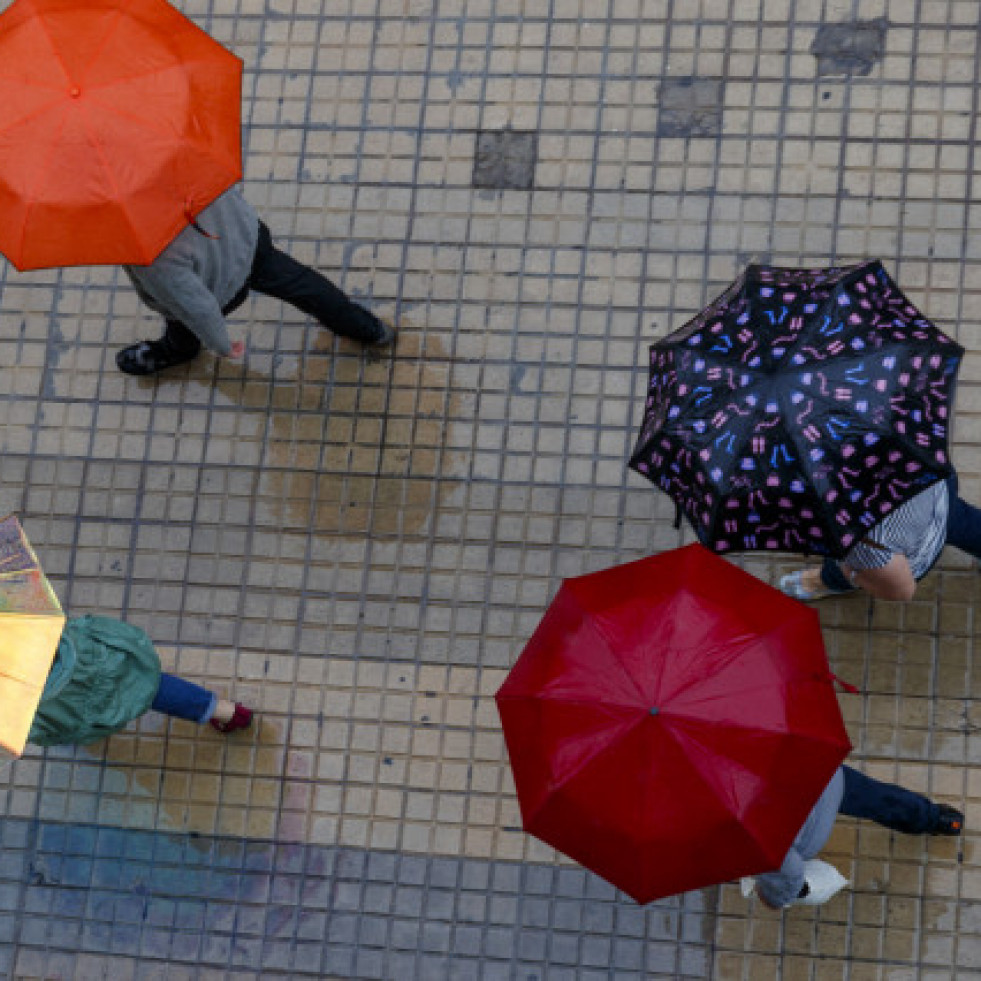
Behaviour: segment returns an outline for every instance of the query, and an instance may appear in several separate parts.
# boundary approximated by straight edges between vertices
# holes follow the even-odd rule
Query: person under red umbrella
[[[697,544],[565,581],[496,696],[525,830],[597,873],[641,903],[779,867],[807,816],[850,750],[815,611],[795,601]]]
[[[240,341],[233,345],[224,319],[244,302],[251,289],[284,300],[317,320],[324,328],[369,346],[389,345],[395,338],[395,330],[353,300],[327,278],[276,248],[269,229],[236,188],[219,196],[148,265],[123,265],[140,298],[152,309],[165,316],[165,332],[158,340],[142,341],[118,352],[115,359],[121,371],[134,375],[149,375],[194,359],[204,346],[220,356],[240,356],[245,346]]]
[[[897,785],[876,780],[844,764],[837,770],[803,824],[779,869],[755,875],[755,890],[764,905],[776,910],[811,898],[812,883],[808,882],[807,861],[814,858],[824,847],[838,814],[871,820],[885,827],[909,835],[959,836],[963,828],[963,814],[952,806],[935,802],[924,796]]]

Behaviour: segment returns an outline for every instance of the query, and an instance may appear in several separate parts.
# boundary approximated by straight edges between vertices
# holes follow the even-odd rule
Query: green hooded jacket
[[[158,690],[161,671],[159,658],[148,636],[141,629],[110,618],[86,616],[67,620],[28,739],[34,745],[85,744],[108,737],[148,710]]]

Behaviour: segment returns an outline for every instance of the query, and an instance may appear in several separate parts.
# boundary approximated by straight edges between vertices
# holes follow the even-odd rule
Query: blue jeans
[[[151,704],[151,709],[175,717],[198,723],[204,723],[210,720],[217,704],[217,696],[203,687],[173,675],[162,673],[158,690]]]
[[[947,481],[949,504],[945,542],[981,560],[981,510],[969,504],[958,496],[958,480],[955,472]],[[827,588],[842,592],[855,589],[841,570],[838,561],[826,558],[823,562],[821,572],[821,580]],[[939,552],[930,567],[940,558]]]
[[[838,813],[856,817],[870,819],[881,825],[906,834],[926,834],[932,830],[939,814],[939,806],[922,795],[893,784],[881,782],[865,775],[847,765],[843,765],[844,781],[844,795]]]

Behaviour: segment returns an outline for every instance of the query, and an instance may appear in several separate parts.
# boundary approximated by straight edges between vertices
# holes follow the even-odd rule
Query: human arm
[[[218,355],[225,356],[232,354],[232,346],[219,301],[190,266],[178,261],[158,261],[149,266],[129,266],[125,269],[143,298],[168,319],[180,321],[197,336],[204,346]]]
[[[772,909],[779,909],[789,905],[798,898],[806,883],[804,858],[797,849],[792,846],[779,870],[761,874],[756,876],[756,892],[763,904]]]
[[[892,554],[888,562],[877,568],[866,568],[854,569],[845,561],[841,565],[842,570],[851,583],[878,599],[900,601],[908,601],[913,598],[916,588],[916,581],[913,576],[907,559],[904,555]]]

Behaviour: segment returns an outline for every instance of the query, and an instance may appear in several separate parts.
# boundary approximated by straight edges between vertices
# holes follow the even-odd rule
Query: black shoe
[[[964,816],[960,811],[946,804],[939,804],[937,814],[928,833],[933,835],[948,836],[958,836],[962,833]]]
[[[328,328],[340,335],[357,341],[365,345],[376,347],[389,345],[395,340],[396,332],[392,326],[382,321],[365,308],[355,303],[351,303],[353,311],[343,325],[337,324],[327,324]]]
[[[178,349],[165,338],[153,341],[142,341],[116,352],[116,361],[118,368],[125,373],[138,376],[151,375],[168,368],[189,362],[199,355],[201,346],[199,342],[194,346]]]

